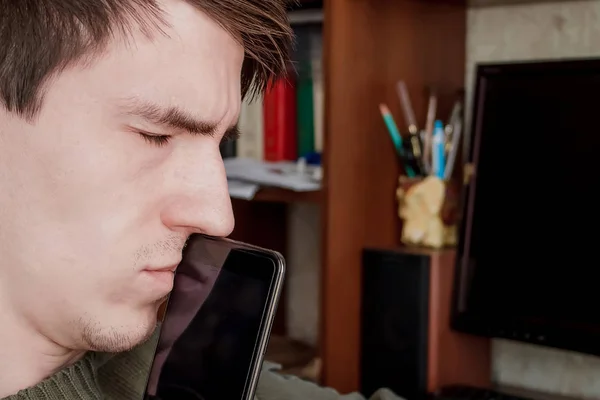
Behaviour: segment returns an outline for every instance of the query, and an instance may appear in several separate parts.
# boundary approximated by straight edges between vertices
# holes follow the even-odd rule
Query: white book
[[[257,96],[251,103],[247,99],[242,103],[238,125],[241,134],[236,145],[236,157],[248,158],[258,160],[263,160],[264,154],[263,146],[264,138],[263,105],[262,96]]]

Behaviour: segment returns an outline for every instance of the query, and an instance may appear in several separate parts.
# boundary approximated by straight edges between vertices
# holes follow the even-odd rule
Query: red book
[[[286,77],[275,82],[266,92],[263,98],[264,138],[264,157],[265,161],[295,161],[297,158],[297,135],[296,112],[296,98],[295,81],[290,77]]]

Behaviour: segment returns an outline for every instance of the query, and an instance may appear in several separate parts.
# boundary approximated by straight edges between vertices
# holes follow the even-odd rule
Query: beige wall
[[[468,15],[466,79],[469,87],[473,80],[472,72],[476,61],[522,60],[569,57],[600,56],[600,1],[572,1],[560,2],[471,8]],[[590,357],[573,353],[497,340],[494,344],[494,378],[498,382],[581,397],[600,399],[600,358]],[[288,265],[288,281],[290,285],[288,322],[292,336],[315,344],[318,336],[318,292],[320,264],[320,228],[318,207],[311,205],[296,205],[291,207],[289,217],[291,226]],[[471,0],[480,5],[489,0]]]
[[[289,207],[288,218],[288,224],[290,231],[288,236],[287,279],[288,290],[287,295],[288,304],[287,315],[287,326],[291,337],[313,345],[317,344],[319,321],[319,296],[321,240],[320,206],[312,204],[296,204]]]
[[[600,1],[570,1],[549,3],[541,2],[523,5],[484,7],[472,7],[468,12],[466,77],[467,87],[472,84],[475,63],[479,61],[500,61],[595,56],[600,56]],[[472,0],[478,3],[484,3],[489,0]]]

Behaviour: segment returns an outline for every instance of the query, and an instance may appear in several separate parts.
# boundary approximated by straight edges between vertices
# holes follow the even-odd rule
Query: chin
[[[101,323],[99,320],[94,321],[87,321],[83,323],[82,336],[84,342],[89,351],[112,353],[126,352],[141,344],[151,337],[157,326],[157,306],[146,308],[144,311],[137,310],[135,317],[131,312],[126,316],[120,316],[118,319],[112,318],[110,322],[106,321]]]

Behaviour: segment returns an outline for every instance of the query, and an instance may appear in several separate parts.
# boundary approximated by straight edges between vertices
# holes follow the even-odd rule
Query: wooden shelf
[[[505,5],[528,4],[558,3],[556,2],[566,3],[571,2],[577,0],[468,0],[468,7],[485,7]]]
[[[325,113],[324,180],[327,186],[321,209],[322,237],[321,306],[319,348],[323,366],[321,383],[344,393],[360,390],[360,341],[362,281],[362,249],[366,247],[385,247],[400,244],[400,226],[395,195],[400,171],[396,155],[377,109],[378,104],[386,101],[400,126],[406,126],[396,90],[397,81],[404,80],[408,88],[417,121],[426,121],[429,86],[435,86],[438,93],[437,110],[440,116],[449,116],[457,91],[464,87],[465,68],[466,18],[465,0],[415,0],[367,1],[326,0],[324,4],[324,35]]]
[[[324,14],[322,9],[315,8],[313,9],[302,9],[295,11],[293,11],[288,14],[289,20],[291,25],[294,26],[305,24],[320,24],[323,22]]]
[[[299,10],[314,9],[323,9],[323,0],[301,0],[303,1],[295,2],[290,2],[288,5],[288,10],[291,11]]]
[[[278,188],[270,187],[266,187],[259,190],[251,201],[258,202],[264,202],[287,203],[285,204],[294,203],[320,203],[322,198],[322,191],[299,192]]]
[[[429,86],[435,86],[438,92],[438,111],[441,116],[450,115],[457,91],[464,88],[467,0],[415,0],[369,1],[328,0],[317,2],[317,9],[322,5],[323,21],[324,126],[323,181],[327,183],[320,191],[300,193],[276,188],[262,188],[252,201],[233,199],[236,226],[232,238],[275,250],[287,257],[289,253],[288,229],[289,203],[319,203],[321,224],[320,323],[317,359],[322,359],[321,384],[345,393],[360,390],[360,311],[362,280],[362,248],[396,246],[400,241],[400,227],[395,194],[400,170],[396,154],[377,108],[381,102],[387,102],[399,125],[406,126],[395,87],[399,80],[406,81],[417,120],[426,121]],[[282,294],[273,333],[286,336],[286,295]],[[314,4],[306,0],[296,9],[307,10]],[[470,0],[481,2],[525,0]]]

